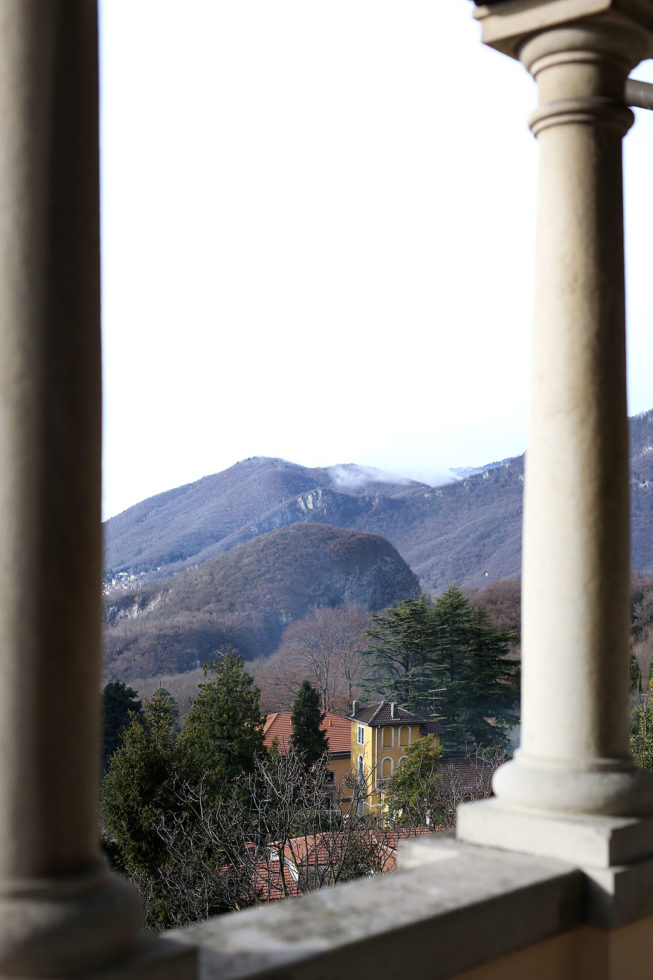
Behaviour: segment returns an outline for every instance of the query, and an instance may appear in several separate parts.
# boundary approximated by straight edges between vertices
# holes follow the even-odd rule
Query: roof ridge
[[[385,706],[386,702],[384,699],[378,705],[376,709],[370,718],[367,724],[371,724],[384,706]]]

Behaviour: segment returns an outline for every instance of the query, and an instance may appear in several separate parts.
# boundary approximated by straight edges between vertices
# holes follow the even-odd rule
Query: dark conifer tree
[[[157,832],[157,826],[160,812],[173,812],[175,799],[173,785],[175,766],[174,708],[164,693],[157,691],[151,700],[146,699],[144,713],[132,712],[130,724],[124,734],[124,744],[113,754],[102,788],[102,809],[105,826],[118,847],[123,867],[132,875],[152,872],[164,858],[165,848]]]
[[[187,777],[195,782],[204,781],[212,799],[223,797],[231,791],[234,779],[242,773],[253,771],[255,755],[263,753],[263,720],[259,707],[259,691],[250,675],[245,669],[243,660],[232,647],[225,647],[210,667],[204,666],[206,682],[199,685],[199,693],[190,710],[179,738],[180,755]]]
[[[142,705],[137,692],[122,681],[113,681],[106,684],[102,693],[102,771],[106,772],[112,755],[123,743],[123,737],[126,729],[130,724],[132,713],[142,714]]]
[[[422,706],[425,683],[423,670],[433,644],[432,606],[427,596],[423,595],[418,599],[407,599],[388,609],[381,615],[373,615],[366,634],[370,642],[362,652],[361,698],[367,701],[376,701],[381,697],[396,702],[410,710],[419,711]]]
[[[469,626],[469,638],[465,662],[463,666],[458,721],[460,727],[472,744],[486,748],[494,748],[506,745],[511,728],[518,718],[515,709],[518,699],[519,663],[507,658],[508,649],[507,642],[512,636],[493,627],[484,609],[480,608],[476,612]]]
[[[325,716],[320,707],[319,694],[307,680],[303,681],[293,706],[291,745],[303,760],[308,769],[328,751],[328,742],[326,734],[320,727]]]
[[[362,697],[372,701],[384,698],[427,718],[440,720],[444,727],[443,746],[446,752],[480,745],[487,748],[505,744],[511,726],[517,719],[519,664],[507,658],[509,643],[516,638],[514,634],[493,628],[483,608],[473,610],[468,599],[456,585],[451,585],[434,603],[424,596],[417,600],[405,600],[379,616],[374,616],[367,634],[371,642],[363,652]]]

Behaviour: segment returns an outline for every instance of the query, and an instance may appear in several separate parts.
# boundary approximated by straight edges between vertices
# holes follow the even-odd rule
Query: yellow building
[[[343,815],[347,813],[351,800],[351,778],[352,763],[350,753],[350,727],[348,719],[330,712],[325,712],[320,727],[326,733],[329,750],[329,764],[326,776],[331,802],[338,805]],[[275,741],[280,754],[285,755],[288,750],[292,734],[292,712],[275,712],[267,715],[264,725],[264,746],[269,749]]]
[[[429,721],[399,706],[394,702],[383,701],[370,705],[360,706],[355,700],[351,717],[351,763],[358,775],[359,786],[366,788],[359,799],[359,812],[378,816],[381,812],[384,781],[393,776],[396,768],[406,755],[406,749],[420,739],[425,738],[433,739],[436,748],[440,748],[441,723]]]

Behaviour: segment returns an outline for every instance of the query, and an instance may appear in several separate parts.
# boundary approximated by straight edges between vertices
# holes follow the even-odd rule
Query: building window
[[[325,774],[325,784],[334,784],[335,778],[335,771],[331,770],[327,770]]]
[[[382,747],[393,747],[394,741],[394,729],[389,726],[382,728]]]
[[[410,732],[410,726],[401,726],[399,730],[399,746],[405,746],[410,745],[411,741]]]
[[[359,744],[365,744],[365,727],[362,725],[358,725],[357,734],[357,740]]]
[[[381,775],[383,779],[387,779],[392,777],[393,773],[393,761],[391,757],[386,757],[382,760],[381,769]]]

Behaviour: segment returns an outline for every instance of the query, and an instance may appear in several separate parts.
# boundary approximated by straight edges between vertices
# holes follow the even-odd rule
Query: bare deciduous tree
[[[359,650],[365,646],[364,634],[369,622],[369,613],[355,605],[348,605],[339,609],[315,609],[301,620],[290,624],[284,632],[279,649],[266,664],[257,665],[256,678],[263,691],[264,700],[267,694],[276,710],[289,710],[302,681],[306,679],[320,692],[322,710],[340,713],[350,710],[351,700],[356,691],[360,670]]]
[[[158,832],[169,856],[149,881],[137,881],[147,909],[149,892],[156,900],[164,892],[169,896],[167,925],[180,925],[203,919],[220,912],[273,901],[394,868],[397,832],[356,815],[356,800],[343,817],[337,805],[341,790],[328,782],[326,756],[307,773],[301,759],[291,750],[286,754],[257,759],[255,772],[241,777],[232,798],[209,802],[208,785],[176,784],[177,806],[173,812],[159,814]]]

